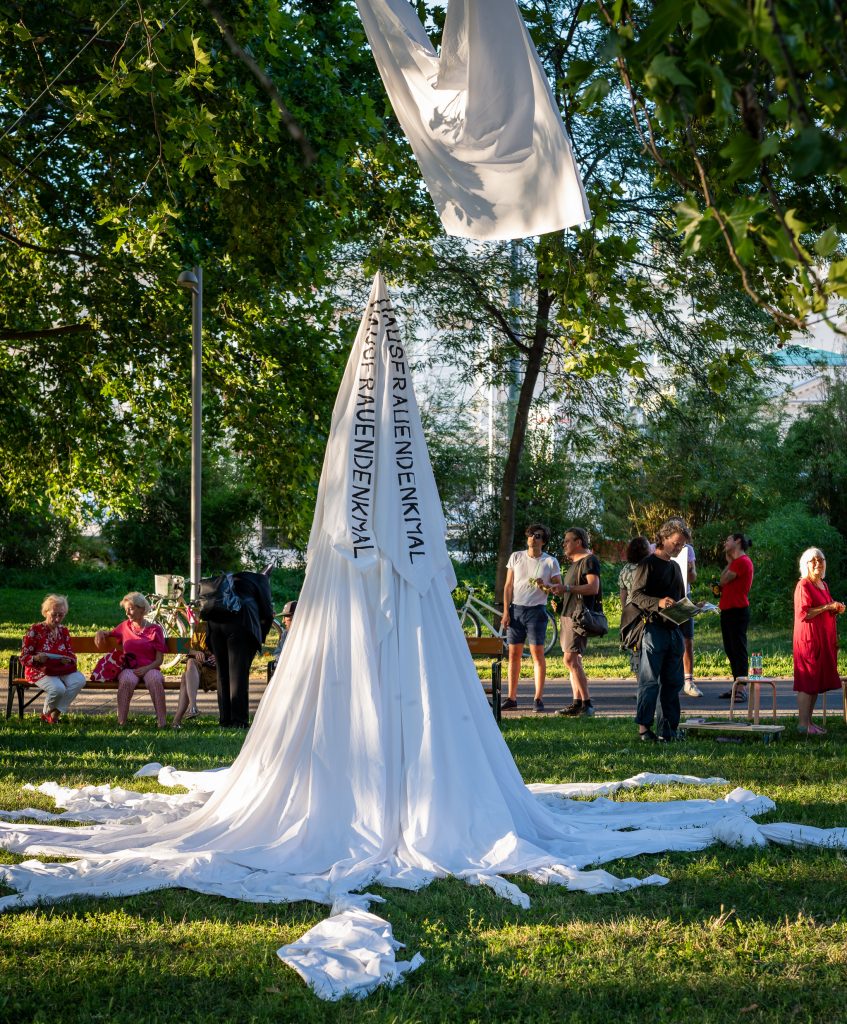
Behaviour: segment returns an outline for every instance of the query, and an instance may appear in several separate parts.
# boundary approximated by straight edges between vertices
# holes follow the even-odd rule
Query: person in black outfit
[[[208,621],[208,643],[216,659],[218,674],[219,725],[226,727],[249,728],[249,675],[252,662],[264,642],[273,620],[273,610],[269,579],[266,574],[245,571],[232,574],[234,589],[241,602],[241,609],[227,621]]]
[[[629,600],[647,616],[638,663],[638,686],[636,720],[642,742],[679,739],[680,701],[679,695],[684,685],[683,653],[684,647],[682,635],[678,625],[661,616],[660,610],[671,607],[686,595],[679,565],[674,560],[686,543],[687,528],[683,521],[677,518],[664,522],[656,536],[656,551],[640,562],[635,571]],[[660,708],[657,721],[658,735],[652,728],[658,700]]]

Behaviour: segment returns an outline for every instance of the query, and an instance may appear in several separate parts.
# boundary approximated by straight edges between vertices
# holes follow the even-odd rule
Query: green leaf
[[[196,62],[202,65],[208,65],[210,62],[210,54],[202,49],[199,38],[192,36],[191,39],[194,55]]]
[[[610,88],[610,83],[606,78],[597,79],[588,85],[579,95],[578,99],[579,109],[585,111],[596,104],[600,103],[609,94]]]
[[[652,87],[657,80],[662,79],[669,81],[674,85],[685,86],[693,86],[693,82],[680,70],[677,58],[664,54],[656,54],[645,73],[645,81]]]
[[[709,14],[699,3],[695,2],[692,9],[692,25],[695,35],[701,35],[710,25],[712,20]]]
[[[28,29],[21,23],[17,23],[12,26],[12,30],[15,36],[21,41],[26,42],[32,39],[32,36]]]
[[[830,264],[827,280],[829,287],[838,294],[843,295],[847,294],[847,259],[835,261]]]
[[[831,225],[815,240],[814,245],[815,252],[822,258],[828,258],[837,247],[841,239],[841,235],[834,225]]]

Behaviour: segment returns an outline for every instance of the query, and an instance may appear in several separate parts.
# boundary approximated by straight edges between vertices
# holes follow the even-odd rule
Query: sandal
[[[798,733],[806,735],[826,735],[827,730],[812,723],[808,727],[804,726],[798,725],[797,729]]]

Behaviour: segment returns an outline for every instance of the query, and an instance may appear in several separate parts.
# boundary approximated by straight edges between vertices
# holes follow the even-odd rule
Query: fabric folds
[[[514,0],[449,0],[439,58],[408,0],[357,0],[360,15],[388,96],[412,148],[447,234],[483,240],[511,239],[546,233],[587,221],[591,215],[565,127],[535,49]]]
[[[619,879],[598,865],[646,853],[701,850],[715,841],[847,846],[847,832],[786,825],[757,826],[752,817],[774,809],[770,801],[740,788],[717,800],[614,801],[611,794],[661,782],[722,785],[723,780],[644,774],[619,783],[526,786],[490,712],[452,602],[453,575],[444,539],[444,524],[396,316],[381,276],[377,275],[336,402],[310,542],[308,568],[292,629],[237,760],[226,769],[193,773],[152,764],[141,772],[189,792],[144,794],[105,785],[72,790],[48,782],[38,788],[66,810],[59,820],[94,823],[69,828],[53,822],[0,821],[0,847],[16,852],[76,859],[61,864],[32,860],[0,866],[0,876],[16,893],[0,899],[0,911],[78,895],[115,896],[173,887],[257,902],[312,901],[345,910],[367,910],[369,884],[414,890],[448,874],[484,886],[523,907],[529,904],[514,875],[599,894],[666,882],[659,876]],[[370,977],[400,970],[390,964],[393,937],[378,924],[379,940],[363,969]],[[349,917],[315,933],[332,954],[337,927],[355,937],[358,923]],[[340,959],[322,961],[325,973],[357,973],[341,947]],[[317,963],[311,938],[296,964]]]

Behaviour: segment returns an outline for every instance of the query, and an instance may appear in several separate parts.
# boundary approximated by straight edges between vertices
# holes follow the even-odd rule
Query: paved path
[[[589,680],[592,700],[598,716],[634,717],[636,686],[635,679],[616,679]],[[696,683],[703,693],[702,698],[694,698],[681,694],[682,716],[703,715],[711,717],[729,714],[729,700],[720,699],[720,694],[727,691],[730,685],[728,677],[707,679],[696,679]],[[570,685],[565,679],[548,680],[544,696],[546,713],[550,714],[570,703],[572,698]],[[786,678],[777,681],[777,707],[779,715],[796,715],[797,708],[792,679]],[[533,686],[531,680],[522,680],[519,686],[518,697],[519,707],[517,711],[504,712],[504,717],[517,717],[533,713]],[[842,690],[830,692],[827,697],[827,714],[842,714]],[[770,687],[762,687],[762,719],[771,714],[772,700]],[[820,697],[817,703],[817,712],[821,711]]]
[[[590,680],[592,699],[598,716],[634,717],[636,684],[633,678]],[[728,715],[728,700],[721,700],[719,695],[728,689],[729,681],[725,678],[697,679],[704,696],[696,699],[682,695],[683,715]],[[83,689],[74,706],[89,713],[115,714],[115,693],[107,691],[93,691],[88,693]],[[570,684],[562,679],[548,680],[544,698],[547,715],[551,715],[571,702]],[[792,688],[792,680],[785,678],[777,683],[778,711],[779,715],[796,715],[796,700]],[[519,707],[517,711],[504,712],[504,717],[511,718],[534,713],[532,708],[533,688],[531,680],[522,680],[518,692]],[[130,711],[147,714],[153,713],[147,691],[140,687],[133,699]],[[265,688],[265,677],[251,676],[250,700],[251,712],[255,711]],[[201,715],[217,715],[216,694],[200,692],[198,703]],[[842,691],[833,691],[827,696],[827,713],[841,715]],[[763,718],[771,711],[770,687],[763,688],[762,708]],[[167,694],[169,716],[175,711],[177,694],[170,690]]]

